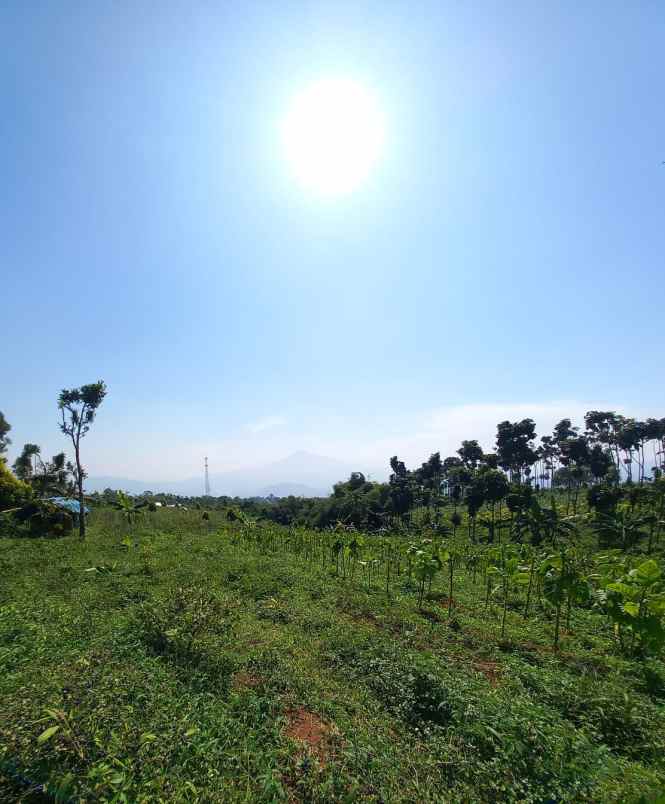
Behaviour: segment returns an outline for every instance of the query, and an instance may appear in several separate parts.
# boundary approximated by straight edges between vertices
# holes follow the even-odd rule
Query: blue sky
[[[86,447],[91,472],[160,479],[186,477],[197,471],[206,452],[217,470],[278,458],[298,448],[348,458],[374,470],[396,451],[419,461],[438,448],[447,453],[464,437],[490,438],[496,420],[532,411],[543,433],[563,410],[579,417],[588,406],[606,404],[636,415],[664,415],[665,171],[665,8],[661,2],[625,3],[352,3],[5,3],[0,14],[0,256],[3,328],[1,409],[13,425],[14,447],[35,440],[49,453],[66,446],[57,430],[58,389],[104,378],[110,392]],[[312,80],[342,76],[362,83],[377,97],[386,118],[386,149],[366,182],[351,195],[326,199],[302,191],[279,149],[278,127],[291,98]]]

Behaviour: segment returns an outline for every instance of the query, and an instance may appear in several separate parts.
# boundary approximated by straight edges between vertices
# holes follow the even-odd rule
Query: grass
[[[641,663],[619,655],[606,619],[588,609],[574,609],[571,633],[564,633],[560,651],[551,648],[553,623],[545,610],[525,622],[516,604],[508,610],[505,641],[499,638],[501,611],[483,612],[484,592],[464,570],[456,572],[454,619],[447,620],[447,575],[439,575],[419,612],[416,591],[402,574],[390,594],[335,576],[335,566],[309,562],[264,543],[238,544],[234,529],[213,512],[210,523],[200,522],[200,512],[162,511],[135,527],[129,549],[120,542],[128,530],[112,513],[94,511],[88,541],[4,538],[0,544],[0,801],[141,801],[610,802],[655,801],[665,788],[665,670],[661,661]]]

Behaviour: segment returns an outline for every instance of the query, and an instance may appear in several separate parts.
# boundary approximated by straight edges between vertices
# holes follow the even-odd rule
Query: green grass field
[[[447,574],[440,572],[419,611],[416,589],[402,568],[388,595],[379,578],[369,587],[364,572],[341,578],[333,561],[282,549],[278,527],[265,539],[239,539],[239,529],[213,511],[209,524],[201,521],[200,512],[160,511],[134,527],[126,543],[127,526],[107,510],[92,513],[89,539],[0,539],[0,801],[138,801],[611,802],[656,801],[665,788],[665,673],[662,662],[629,660],[618,651],[608,619],[589,608],[575,608],[558,650],[552,649],[552,613],[534,604],[533,616],[525,620],[517,596],[508,608],[505,640],[499,636],[501,612],[495,603],[486,611],[483,588],[464,567],[456,573],[453,616],[448,619]]]

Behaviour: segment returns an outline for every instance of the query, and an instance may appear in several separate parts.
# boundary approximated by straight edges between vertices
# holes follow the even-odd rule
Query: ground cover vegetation
[[[663,436],[658,419],[642,424],[592,411],[582,435],[566,419],[536,447],[532,420],[498,424],[496,453],[486,455],[476,441],[464,441],[457,455],[442,461],[437,454],[413,472],[394,456],[388,484],[371,483],[358,473],[336,486],[331,499],[293,504],[283,523],[279,501],[185,500],[149,494],[134,499],[116,491],[85,497],[92,510],[84,537],[47,521],[43,475],[67,470],[66,458],[54,460],[47,474],[33,456],[20,479],[0,462],[1,526],[0,578],[0,801],[399,801],[656,802],[665,790],[665,480],[662,476]]]

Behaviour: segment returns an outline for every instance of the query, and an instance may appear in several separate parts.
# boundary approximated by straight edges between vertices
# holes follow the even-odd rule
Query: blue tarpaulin
[[[61,497],[52,497],[48,500],[58,507],[68,511],[73,514],[79,515],[80,511],[80,505],[78,500]],[[91,511],[87,506],[84,506],[84,511],[86,515]]]

